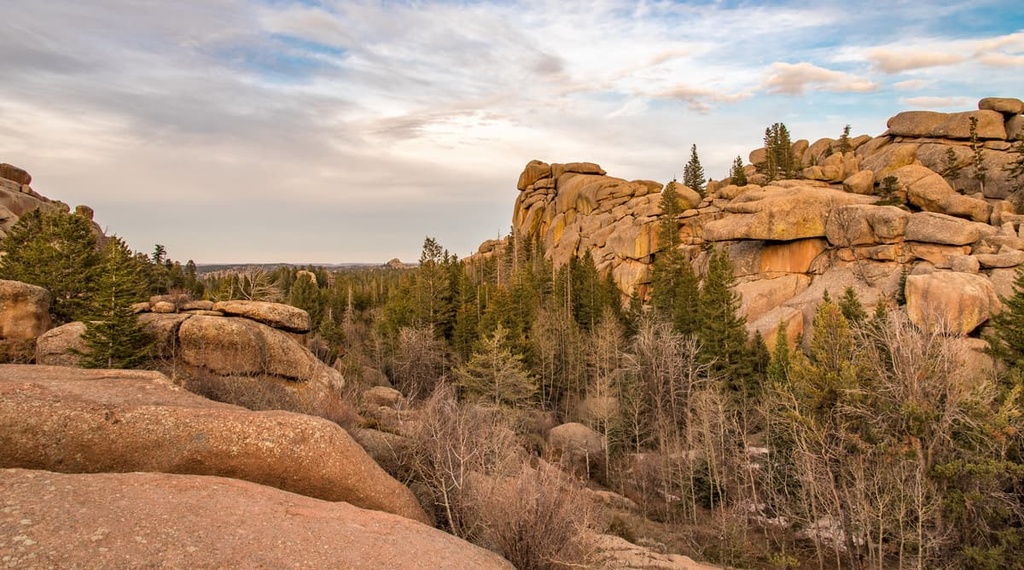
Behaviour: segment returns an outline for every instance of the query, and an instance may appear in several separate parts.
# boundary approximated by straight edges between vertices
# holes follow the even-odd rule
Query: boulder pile
[[[139,319],[154,338],[158,369],[189,389],[217,400],[255,409],[283,409],[306,412],[339,399],[345,381],[340,372],[317,359],[302,343],[304,333],[309,332],[310,320],[306,311],[282,304],[256,301],[194,301],[182,296],[159,296],[135,306]],[[87,350],[82,341],[85,325],[76,322],[57,327],[43,334],[37,341],[36,360],[39,364],[77,366],[79,360],[74,352]]]

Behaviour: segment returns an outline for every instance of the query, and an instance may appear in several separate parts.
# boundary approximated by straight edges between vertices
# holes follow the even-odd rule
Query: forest
[[[0,277],[41,285],[52,291],[54,322],[85,321],[88,367],[146,368],[153,365],[145,333],[130,306],[155,294],[213,300],[244,299],[286,303],[309,312],[313,326],[305,345],[321,360],[343,372],[350,402],[378,383],[398,388],[418,418],[418,437],[384,465],[399,481],[424,489],[440,528],[500,552],[520,568],[567,568],[586,558],[585,528],[615,535],[634,543],[733,567],[786,568],[1013,568],[1023,558],[1021,386],[1024,375],[1024,272],[991,328],[987,355],[971,354],[955,339],[910,323],[898,297],[865,308],[852,289],[830,292],[817,308],[810,336],[790,346],[784,330],[773,340],[747,334],[728,251],[711,247],[691,260],[677,246],[677,195],[671,183],[662,193],[661,252],[654,260],[650,289],[626,298],[588,255],[555,268],[535,238],[510,233],[491,254],[460,260],[428,236],[416,266],[358,268],[333,271],[318,267],[242,268],[200,275],[194,262],[174,262],[160,244],[150,254],[134,252],[118,237],[97,236],[83,217],[59,210],[34,212],[23,217],[0,245]],[[549,430],[567,423],[580,423],[600,435],[601,449],[557,456],[544,443]],[[348,431],[389,431],[388,422],[350,415],[339,421]],[[609,493],[635,504],[634,510],[587,506],[594,493]]]

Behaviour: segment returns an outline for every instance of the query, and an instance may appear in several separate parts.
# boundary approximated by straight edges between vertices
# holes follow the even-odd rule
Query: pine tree
[[[455,369],[456,377],[456,384],[466,396],[485,402],[492,402],[496,405],[510,405],[514,407],[531,400],[537,391],[537,382],[524,365],[522,357],[512,352],[506,344],[507,331],[499,325],[491,335],[481,340],[479,348],[465,365]]]
[[[791,358],[787,335],[787,325],[783,322],[776,331],[775,345],[772,351],[771,360],[766,372],[767,380],[774,386],[781,386],[788,382]]]
[[[742,187],[747,185],[748,181],[741,156],[737,156],[734,161],[730,171],[730,176],[734,185]]]
[[[691,148],[690,158],[684,168],[684,176],[683,183],[690,188],[698,193],[701,197],[705,197],[705,186],[706,182],[705,173],[698,156],[695,143]]]
[[[844,290],[844,294],[839,300],[838,305],[843,315],[851,325],[857,325],[864,322],[868,316],[853,287],[848,287]]]
[[[1006,165],[1004,169],[1015,191],[1024,190],[1024,141],[1020,141],[1014,146],[1012,151],[1017,155],[1016,159]]]
[[[324,320],[324,299],[318,284],[314,282],[315,276],[306,273],[297,277],[289,290],[288,304],[306,311],[309,315],[311,324],[313,330],[318,329]]]
[[[852,146],[850,139],[851,127],[848,123],[847,125],[845,125],[841,135],[838,141],[839,148],[839,152],[844,153],[853,151]]]
[[[655,314],[672,323],[676,331],[685,334],[692,334],[697,327],[698,281],[691,264],[681,250],[677,217],[681,212],[678,193],[675,182],[670,182],[662,192],[661,201],[662,213],[658,228],[659,244],[660,249],[655,258],[652,270],[652,283],[651,304]]]
[[[971,177],[979,182],[979,191],[984,192],[984,188],[987,176],[987,167],[984,162],[984,148],[978,137],[977,130],[978,118],[972,115],[969,120],[970,122],[970,142],[973,155],[972,158],[973,173]]]
[[[0,243],[0,278],[25,282],[47,288],[53,297],[51,312],[56,323],[64,323],[81,318],[90,301],[95,289],[96,273],[100,258],[90,220],[80,215],[54,210],[35,210],[22,216]]]
[[[99,268],[96,293],[92,300],[85,323],[86,328],[83,339],[89,350],[82,355],[82,365],[88,368],[135,368],[149,358],[152,340],[131,309],[131,304],[145,298],[147,290],[143,267],[120,238],[113,236],[108,239]]]
[[[1003,310],[990,320],[995,332],[986,338],[989,345],[989,352],[995,357],[1017,372],[1024,373],[1024,269],[1018,269],[1013,286],[1013,294],[1009,297],[1002,300]]]
[[[704,278],[699,297],[699,326],[697,334],[702,343],[701,358],[716,372],[721,374],[730,390],[746,393],[757,390],[750,384],[754,378],[753,366],[744,319],[739,313],[740,297],[734,290],[736,282],[731,261],[724,250],[712,249],[707,273]]]
[[[765,162],[759,165],[762,174],[766,176],[769,181],[794,177],[798,163],[793,154],[789,131],[783,123],[776,123],[766,129],[764,137]]]

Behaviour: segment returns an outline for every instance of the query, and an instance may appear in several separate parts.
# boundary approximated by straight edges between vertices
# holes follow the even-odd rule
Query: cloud
[[[769,74],[761,86],[769,93],[792,95],[799,95],[809,90],[841,93],[846,92],[865,93],[874,91],[878,89],[878,85],[867,79],[842,72],[826,69],[807,62],[793,64],[781,62],[771,64]]]
[[[681,84],[669,89],[651,94],[654,98],[686,101],[690,109],[699,112],[709,112],[714,108],[714,104],[725,103],[736,103],[750,98],[753,94],[749,92],[728,93],[716,91],[712,89]]]
[[[958,64],[966,60],[965,56],[952,53],[944,53],[927,50],[904,50],[894,51],[890,48],[881,48],[868,52],[867,57],[875,69],[887,74],[894,74],[912,70]]]
[[[915,108],[927,108],[925,109],[957,107],[960,108],[968,106],[972,103],[972,100],[966,97],[946,97],[924,96],[919,97],[901,98],[899,102],[903,105]]]
[[[897,82],[892,85],[893,88],[900,91],[910,91],[919,90],[928,87],[935,82],[921,79],[913,79]]]

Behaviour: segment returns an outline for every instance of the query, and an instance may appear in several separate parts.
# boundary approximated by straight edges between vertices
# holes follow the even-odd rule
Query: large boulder
[[[905,239],[911,241],[958,246],[972,244],[984,237],[994,235],[998,230],[987,224],[972,222],[943,214],[927,212],[920,212],[911,214],[906,224]]]
[[[746,192],[740,195],[726,206],[726,211],[731,214],[707,223],[704,227],[704,239],[709,241],[756,240],[788,241],[825,236],[828,216],[834,208],[848,204],[869,203],[873,201],[872,197],[852,194],[832,189],[812,186],[797,186],[793,187],[770,186]]]
[[[909,111],[900,113],[889,119],[887,125],[889,129],[888,135],[917,138],[937,138],[967,140],[971,138],[970,130],[972,117],[977,120],[976,134],[979,139],[1006,140],[1006,133],[1003,114],[989,109],[969,112],[947,114],[929,111]]]
[[[560,459],[562,463],[576,473],[592,473],[596,467],[603,463],[605,455],[604,438],[598,433],[584,424],[571,422],[554,427],[550,430],[548,436],[548,444],[554,456]]]
[[[48,330],[52,324],[49,312],[51,304],[51,296],[46,289],[18,281],[0,280],[0,339],[22,340],[36,338]]]
[[[909,201],[923,210],[940,213],[987,223],[993,207],[983,200],[973,198],[957,193],[944,178],[930,169],[920,165],[910,165],[899,168],[892,173],[906,192]]]
[[[1003,114],[1012,116],[1024,113],[1024,102],[1016,98],[1004,98],[991,97],[981,99],[978,104],[979,110],[992,110]]]
[[[41,335],[36,342],[35,360],[37,364],[46,365],[76,367],[80,365],[80,354],[86,352],[88,348],[84,341],[85,325],[81,322],[72,322],[52,329]]]
[[[992,282],[982,276],[975,274],[951,272],[932,272],[934,273],[908,276],[906,282],[907,311],[911,321],[920,326],[950,334],[963,335],[969,334],[1001,309],[1001,305]]]
[[[469,568],[510,570],[513,566],[497,555],[441,531],[392,514],[360,509],[348,504],[318,500],[247,482],[217,477],[145,473],[64,474],[33,470],[1,469],[0,476],[4,507],[0,512],[0,555],[6,567],[45,568],[246,568],[458,569]]]
[[[286,412],[254,412],[231,405],[211,401],[182,390],[159,372],[90,370],[46,366],[0,365],[0,466],[77,473],[140,471],[220,476],[241,479],[324,500],[345,501],[364,508],[389,512],[429,524],[430,520],[408,489],[387,475],[340,426],[320,418]]]
[[[31,175],[23,169],[7,163],[0,163],[0,177],[14,182],[20,185],[29,185],[32,181]]]
[[[258,301],[236,300],[222,301],[214,304],[213,310],[222,312],[226,315],[241,316],[267,325],[274,328],[296,333],[309,333],[311,324],[309,314],[304,310],[284,304]]]

